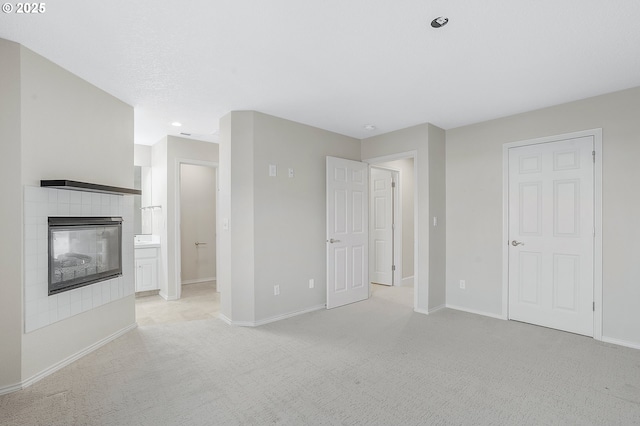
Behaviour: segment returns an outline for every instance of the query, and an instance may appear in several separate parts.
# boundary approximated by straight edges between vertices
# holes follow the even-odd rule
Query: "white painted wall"
[[[290,121],[255,112],[231,112],[221,120],[219,224],[227,218],[231,219],[229,231],[220,231],[218,282],[222,287],[222,314],[235,323],[250,324],[321,306],[326,302],[326,248],[325,173],[326,155],[358,160],[360,156],[358,140]],[[269,163],[278,166],[278,176],[268,177]],[[315,288],[309,290],[308,281],[311,277],[315,279]],[[274,296],[273,288],[276,284],[280,286],[280,296]],[[294,168],[294,178],[288,178],[288,168]]]
[[[444,238],[440,238],[430,244],[430,219],[431,213],[437,214],[444,210],[444,204],[440,206],[436,203],[444,203],[443,197],[434,197],[433,201],[436,205],[430,206],[430,191],[444,192],[444,188],[438,187],[444,184],[444,179],[435,179],[431,182],[431,176],[430,167],[438,163],[444,163],[444,149],[430,147],[430,136],[439,147],[444,145],[444,131],[430,124],[422,124],[416,126],[368,138],[361,141],[361,156],[363,160],[393,155],[406,152],[415,151],[416,155],[414,166],[417,174],[417,198],[415,202],[418,208],[418,215],[415,219],[415,225],[418,230],[418,240],[416,245],[419,261],[418,265],[414,265],[414,276],[417,272],[417,280],[413,283],[416,288],[416,309],[425,313],[445,304],[445,281],[431,281],[435,277],[444,276],[444,262],[432,262],[432,250],[444,252]],[[433,176],[438,177],[442,172],[435,172]],[[435,273],[434,268],[439,269],[443,272]]]
[[[360,160],[360,145],[358,140],[331,132],[256,112],[254,116],[254,149],[253,166],[255,242],[255,300],[257,321],[324,305],[326,296],[326,156]],[[278,168],[278,176],[268,177],[268,164],[275,164]],[[280,296],[274,296],[273,287],[277,283],[280,287]],[[309,289],[308,281],[312,277],[315,281],[315,289]],[[288,168],[294,168],[294,178],[288,178]]]
[[[11,126],[2,125],[0,132],[12,139],[2,139],[2,158],[15,162],[3,172],[11,172],[14,181],[21,175],[20,193],[24,185],[38,186],[41,179],[69,179],[130,188],[133,184],[133,108],[20,45],[18,51],[19,79],[16,67],[16,45],[2,41],[1,45],[3,60],[3,75],[14,79],[7,82],[11,87],[2,90],[3,119],[6,110],[8,118],[19,118],[20,133]],[[5,337],[3,329],[1,352],[7,351],[9,362],[3,360],[0,381],[15,380],[16,374],[24,381],[134,323],[134,296],[108,303],[101,308],[85,312],[30,333],[22,333],[22,317],[16,323],[15,314],[17,308],[22,316],[22,284],[17,295],[15,287],[3,285],[2,303],[8,304],[0,315],[7,316],[11,328]],[[3,234],[2,251],[9,259],[17,253],[22,257],[22,220],[16,217],[12,225],[20,234],[19,239],[13,230]],[[15,346],[6,351],[4,342],[15,342],[16,324],[21,337],[21,363],[15,360]],[[22,196],[15,193],[15,186],[3,188],[2,197],[13,200],[22,211]],[[10,268],[2,274],[13,282],[18,275]],[[5,375],[5,364],[15,370]],[[16,87],[19,87],[20,99],[15,99]],[[7,212],[9,218],[15,213],[14,209]],[[5,68],[5,53],[10,54]],[[20,109],[20,116],[16,117],[15,108]]]
[[[402,228],[402,278],[411,278],[414,274],[414,181],[414,162],[413,158],[402,159],[378,164],[380,166],[400,171],[400,183],[399,188],[401,192]]]
[[[446,131],[447,223],[447,304],[494,315],[502,315],[502,145],[510,142],[597,128],[603,128],[603,338],[640,346],[640,313],[637,302],[640,298],[640,244],[640,198],[635,188],[640,180],[640,168],[637,164],[640,152],[640,87]],[[458,284],[459,279],[466,279],[466,290],[460,290]]]
[[[152,147],[147,145],[134,144],[134,165],[144,167],[151,167],[152,163]]]
[[[240,324],[252,324],[255,320],[254,261],[254,207],[253,160],[254,113],[250,111],[230,112],[220,120],[219,170],[218,225],[218,258],[217,283],[221,296],[220,313],[228,320]]]
[[[216,273],[216,196],[217,192],[216,169],[211,167],[188,164],[181,164],[181,170],[180,185],[181,271],[182,284],[215,279]],[[196,246],[195,242],[203,242],[207,244]]]
[[[152,219],[152,234],[159,236],[161,246],[159,250],[157,275],[159,290],[159,294],[166,299],[168,298],[168,267],[167,231],[166,213],[167,205],[168,166],[167,157],[167,137],[164,137],[151,147],[152,191],[151,204],[154,206],[160,206],[151,211]]]
[[[428,129],[429,137],[429,213],[427,217],[429,229],[429,290],[430,310],[445,306],[446,299],[446,281],[445,277],[446,267],[446,183],[445,160],[446,153],[445,140],[445,131],[430,124]],[[437,216],[437,226],[432,220]]]
[[[3,200],[0,204],[0,234],[2,238],[0,245],[0,269],[2,273],[0,288],[0,349],[0,389],[15,385],[21,381],[21,366],[22,312],[23,302],[22,298],[23,254],[22,186],[19,177],[21,173],[21,124],[20,101],[20,45],[0,38],[0,194]]]

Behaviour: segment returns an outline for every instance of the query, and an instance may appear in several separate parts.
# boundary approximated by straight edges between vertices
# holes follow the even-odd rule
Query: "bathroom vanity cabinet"
[[[157,276],[158,274],[158,248],[154,247],[147,247],[143,248],[135,248],[135,291],[140,292],[160,289],[159,288]]]

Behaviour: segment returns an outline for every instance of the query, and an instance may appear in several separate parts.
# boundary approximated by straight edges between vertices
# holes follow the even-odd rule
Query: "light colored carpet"
[[[214,318],[216,318],[219,311],[220,298],[220,294],[216,292],[216,284],[214,280],[205,282],[186,285],[182,285],[181,295],[181,299],[174,301],[167,301],[158,295],[144,296],[136,296],[136,321],[139,326]]]
[[[522,424],[640,424],[640,351],[606,344],[584,337],[515,322],[502,321],[446,309],[428,316],[411,312],[410,303],[400,302],[395,288],[377,288],[371,300],[328,311],[323,310],[255,328],[231,327],[215,319],[142,326],[23,391],[0,397],[0,423],[14,425],[250,425],[275,424],[292,425],[325,424],[329,425]]]

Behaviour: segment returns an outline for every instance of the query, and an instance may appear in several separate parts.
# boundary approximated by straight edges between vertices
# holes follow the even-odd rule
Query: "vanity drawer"
[[[157,252],[157,248],[137,248],[134,250],[135,254],[135,259],[152,258],[156,258],[158,254]]]

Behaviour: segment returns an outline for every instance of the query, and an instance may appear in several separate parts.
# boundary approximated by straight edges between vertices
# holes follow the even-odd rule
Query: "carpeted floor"
[[[370,300],[328,311],[323,310],[255,328],[231,327],[216,319],[142,326],[23,391],[0,397],[0,423],[14,425],[254,425],[272,424],[295,425],[417,425],[434,424],[513,425],[530,424],[623,425],[640,424],[640,351],[602,343],[589,338],[520,323],[503,321],[446,309],[428,316],[414,313],[393,288],[377,288]]]
[[[220,293],[216,293],[216,284],[214,280],[205,282],[186,285],[182,285],[181,296],[179,300],[171,301],[167,301],[158,295],[142,296],[136,295],[136,321],[139,326],[205,319],[216,318],[219,311],[220,297]]]

